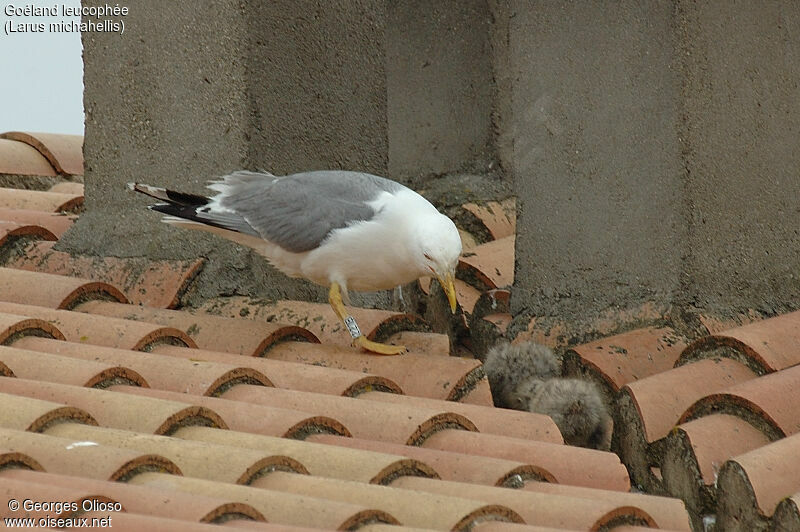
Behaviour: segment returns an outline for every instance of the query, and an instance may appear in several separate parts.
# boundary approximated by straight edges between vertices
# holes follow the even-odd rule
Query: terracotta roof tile
[[[330,445],[388,453],[416,459],[427,464],[435,470],[441,478],[461,482],[514,487],[532,480],[556,481],[552,474],[538,466],[524,462],[471,454],[466,454],[378,441],[322,434],[309,436],[309,440]]]
[[[96,501],[104,503],[114,503],[118,502],[109,497],[91,492],[78,483],[70,487],[30,483],[3,476],[0,488],[0,500],[7,501],[14,499],[18,501],[35,501],[39,503],[51,503],[44,507],[31,505],[27,511],[23,506],[16,511],[10,511],[5,503],[0,511],[0,517],[32,518],[36,521],[42,520],[72,517],[81,513],[82,504],[92,505]]]
[[[67,181],[62,181],[51,186],[48,191],[52,192],[56,192],[70,194],[84,195],[85,188],[83,183]]]
[[[392,485],[406,489],[451,496],[456,495],[488,503],[503,504],[519,514],[526,524],[583,530],[596,530],[608,527],[614,523],[634,523],[652,527],[656,526],[654,519],[642,509],[623,503],[599,499],[580,498],[554,494],[545,494],[536,492],[458,483],[447,481],[433,481],[408,477],[397,479]]]
[[[73,256],[67,253],[52,250],[52,243],[38,242],[27,247],[24,254],[6,265],[15,268],[90,279],[94,281],[106,282],[122,290],[132,303],[159,308],[170,308],[178,305],[181,297],[203,265],[203,259],[180,261],[158,261],[136,258],[125,259],[110,257]]]
[[[662,460],[663,442],[658,441],[667,436],[670,430],[678,423],[681,416],[693,402],[706,395],[756,377],[747,367],[731,359],[706,359],[654,375],[625,385],[617,396],[614,407],[615,448],[626,465],[634,483],[653,493],[663,493],[660,477],[650,468],[659,466]]]
[[[659,529],[682,530],[691,530],[689,516],[684,504],[680,499],[637,493],[615,491],[545,482],[528,482],[522,488],[523,490],[574,497],[603,500],[626,506],[636,507],[640,508],[652,516]],[[618,527],[614,527],[615,532],[620,529]]]
[[[248,320],[226,318],[204,314],[193,314],[183,311],[168,310],[116,303],[109,301],[88,301],[77,306],[76,310],[96,315],[146,322],[179,329],[189,335],[200,348],[251,356],[263,356],[274,344],[288,340],[318,343],[318,339],[309,331],[300,327],[278,323],[260,323]]]
[[[443,334],[427,332],[409,331],[400,331],[386,338],[386,343],[400,345],[404,345],[409,352],[424,353],[429,356],[450,356],[450,340],[448,336]]]
[[[715,315],[701,314],[698,317],[699,321],[706,330],[706,334],[713,335],[763,319],[765,318],[754,310],[750,310],[746,313],[735,314],[732,316],[720,317]]]
[[[772,529],[778,531],[800,530],[800,492],[793,495],[782,500],[777,507],[775,512],[772,517]]]
[[[35,224],[20,222],[14,222],[0,221],[0,249],[1,249],[20,239],[33,240],[31,241],[42,240],[56,241],[57,237],[45,227]]]
[[[220,483],[206,480],[154,473],[147,473],[130,479],[132,483],[168,490],[202,495],[228,498],[251,505],[264,515],[268,522],[325,529],[350,530],[358,528],[362,524],[376,521],[394,524],[399,524],[396,518],[381,510],[368,507],[362,504],[353,504],[240,485]]]
[[[177,431],[173,437],[202,442],[206,442],[233,447],[238,447],[290,457],[307,469],[311,475],[378,484],[387,484],[397,476],[410,475],[432,477],[438,477],[437,472],[423,461],[391,454],[316,443],[227,430],[217,430],[204,427],[187,427]],[[341,436],[326,435],[335,438],[344,438]]]
[[[46,229],[55,237],[59,238],[74,224],[76,217],[72,215],[49,213],[41,211],[24,209],[0,208],[0,221],[5,222],[11,222],[23,225],[29,225],[38,226]]]
[[[0,474],[1,476],[3,471],[16,470],[21,470],[42,471],[45,469],[38,462],[31,457],[21,452],[13,451],[0,447]]]
[[[403,393],[399,385],[386,378],[361,372],[322,367],[314,365],[257,357],[243,358],[235,354],[165,345],[153,347],[153,352],[161,355],[198,361],[212,361],[252,368],[263,373],[276,387],[335,395],[356,396],[367,391],[379,390],[395,393]]]
[[[663,461],[661,468],[665,487],[669,494],[680,498],[684,501],[693,521],[693,530],[703,529],[702,516],[716,513],[717,492],[716,488],[718,471],[724,462],[732,457],[767,444],[769,441],[762,433],[740,418],[722,414],[718,414],[701,418],[678,426],[666,439]]]
[[[678,363],[682,364],[696,359],[720,356],[733,358],[748,365],[759,374],[775,371],[800,363],[800,351],[796,348],[800,340],[800,310],[775,317],[755,322],[696,340],[682,353]]]
[[[404,525],[420,527],[429,527],[441,530],[468,531],[476,522],[491,520],[522,522],[522,518],[514,511],[500,503],[487,504],[470,499],[447,495],[424,493],[414,490],[396,489],[388,487],[319,477],[312,477],[280,472],[275,473],[255,480],[252,485],[262,488],[296,493],[300,495],[318,497],[352,503],[357,502],[381,509],[394,516]]]
[[[0,188],[0,208],[25,209],[43,211],[52,213],[59,212],[75,213],[80,211],[83,207],[84,197],[79,195],[21,189],[5,188]]]
[[[0,393],[0,399],[3,407],[0,411],[0,427],[33,432],[42,432],[54,424],[72,422],[94,425],[98,423],[84,410],[59,403],[17,396],[12,394]]]
[[[284,408],[268,407],[256,404],[249,404],[215,397],[197,396],[174,392],[127,386],[113,386],[112,391],[171,401],[189,402],[194,405],[208,409],[221,416],[226,426],[232,430],[281,437],[303,439],[310,434],[327,433],[350,436],[349,430],[339,420],[323,415],[315,415],[300,411]]]
[[[683,422],[713,413],[725,413],[741,417],[760,430],[772,440],[800,432],[800,375],[800,365],[754,379],[745,380],[719,392],[707,395],[690,406],[679,420]]]
[[[254,303],[249,298],[237,296],[213,299],[202,306],[200,310],[213,314],[230,317],[252,319],[263,321],[294,325],[309,330],[324,343],[349,348],[352,340],[341,322],[328,304],[281,300],[274,303]],[[400,331],[429,331],[429,325],[417,316],[382,310],[348,307],[349,311],[358,323],[361,330],[371,341],[382,341]]]
[[[735,527],[742,527],[754,530],[766,528],[769,519],[782,499],[791,496],[800,490],[800,435],[793,435],[730,459],[720,469],[717,483],[718,491],[718,525],[721,530],[731,530]]]
[[[175,464],[160,456],[68,439],[60,438],[43,434],[0,428],[0,448],[18,451],[30,456],[43,466],[46,471],[72,476],[117,481],[128,481],[134,476],[148,471],[159,470],[174,475],[181,475],[180,470]]]
[[[34,148],[24,143],[13,140],[0,138],[0,174],[42,176],[57,176],[56,171],[46,158]]]
[[[369,400],[430,409],[445,409],[455,412],[464,416],[474,423],[479,432],[504,435],[516,438],[556,443],[563,443],[563,439],[556,425],[549,416],[527,412],[480,405],[466,404],[412,396],[390,394],[376,391],[363,394],[360,398]]]
[[[0,377],[0,392],[61,403],[83,409],[103,426],[156,434],[168,434],[181,425],[196,424],[226,428],[225,422],[214,412],[209,409],[184,403],[145,397],[136,397],[104,390],[16,378]]]
[[[458,278],[481,291],[510,286],[514,280],[514,236],[509,236],[504,238],[479,245],[462,254],[458,264],[456,274]]]
[[[162,327],[135,321],[87,315],[83,313],[64,310],[56,310],[38,306],[20,304],[0,301],[0,313],[15,314],[19,316],[35,316],[49,322],[59,329],[68,341],[135,350],[147,350],[158,344],[167,343],[196,347],[190,337],[178,329],[167,327]]]
[[[675,362],[686,345],[682,338],[669,327],[639,329],[587,343],[570,349],[565,356],[565,373],[569,375],[587,375],[607,388],[607,396],[612,396],[625,384],[672,368]]]
[[[263,515],[249,505],[235,501],[199,495],[190,495],[177,491],[163,491],[120,482],[114,482],[41,472],[5,469],[0,471],[0,477],[4,482],[13,480],[22,483],[32,489],[36,486],[43,485],[65,488],[77,487],[122,503],[126,512],[174,518],[191,522],[225,522],[230,519],[246,518],[263,521]]]
[[[114,383],[126,382],[138,386],[147,386],[145,379],[137,372],[129,368],[116,365],[103,363],[92,359],[81,360],[6,346],[0,346],[0,365],[10,370],[12,376],[30,380],[39,380],[55,382],[77,386],[102,388]],[[36,338],[41,341],[66,343],[61,341]]]
[[[246,386],[238,386],[226,392],[222,397],[226,399],[309,412],[316,415],[334,417],[342,422],[355,437],[415,445],[419,444],[436,431],[457,428],[468,431],[476,430],[474,424],[466,418],[448,409],[432,409],[380,403],[365,400],[273,388]]]
[[[65,339],[63,333],[56,327],[50,323],[41,319],[33,318],[7,313],[0,311],[0,344],[7,345],[27,336],[33,336],[53,338],[63,340]]]
[[[463,209],[475,216],[476,222],[480,223],[493,240],[504,238],[515,234],[516,226],[516,203],[514,198],[509,198],[501,202],[489,201],[482,205],[478,205],[474,203],[467,203],[462,206]]]
[[[498,435],[473,432],[445,430],[432,435],[422,443],[423,447],[467,454],[500,458],[534,464],[549,472],[558,483],[623,491],[629,490],[630,484],[627,472],[614,453],[544,442],[530,441]]]
[[[8,139],[22,142],[34,148],[46,158],[58,174],[83,175],[83,135],[73,135],[33,132],[25,132],[13,131],[0,134],[0,139]]]
[[[128,302],[125,296],[113,286],[106,283],[89,281],[72,277],[67,277],[17,269],[0,267],[0,300],[9,302],[40,306],[56,309],[71,309],[85,301],[95,299],[112,299],[122,303]]]
[[[275,359],[364,372],[382,376],[396,382],[406,394],[411,395],[457,401],[468,395],[476,386],[488,386],[480,361],[455,357],[442,357],[411,353],[395,357],[378,357],[352,349],[347,349],[331,346],[292,342],[285,342],[275,346],[268,354],[269,359]]]
[[[63,423],[54,426],[47,431],[48,435],[79,441],[91,441],[102,445],[158,455],[167,458],[177,465],[185,476],[200,478],[222,482],[250,485],[254,479],[275,470],[288,471],[308,475],[306,468],[298,461],[288,456],[278,453],[199,441],[190,441],[170,437],[68,423]]]
[[[147,353],[33,337],[18,340],[13,347],[32,350],[22,352],[42,358],[42,372],[35,375],[37,379],[81,386],[103,387],[124,383],[186,393],[205,395],[218,395],[232,386],[244,383],[271,386],[270,380],[259,371],[245,366],[161,356]],[[64,375],[58,374],[46,375],[47,367],[64,369]],[[81,383],[80,379],[96,374],[104,378],[89,377],[98,384]],[[0,361],[5,361],[4,351],[0,349]],[[116,368],[121,371],[110,372],[108,368]],[[23,373],[17,377],[28,378]]]

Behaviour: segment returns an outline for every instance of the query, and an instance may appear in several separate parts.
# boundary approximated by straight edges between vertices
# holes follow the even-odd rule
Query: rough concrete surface
[[[261,297],[324,298],[324,290],[283,277],[251,253],[217,238],[164,227],[123,184],[140,180],[201,193],[206,180],[238,168],[263,169],[279,174],[314,168],[343,168],[375,172],[410,183],[447,207],[468,199],[507,195],[511,183],[519,204],[512,331],[526,325],[530,314],[548,320],[590,323],[593,316],[652,303],[659,308],[739,311],[752,308],[767,314],[800,306],[800,194],[798,190],[800,107],[800,6],[791,0],[743,3],[672,1],[585,2],[508,0],[426,3],[409,1],[351,0],[347,2],[224,0],[187,5],[147,1],[131,6],[124,34],[84,34],[86,134],[85,139],[86,212],[59,245],[61,249],[92,254],[170,258],[209,257],[192,297],[232,293]],[[388,297],[368,297],[356,302],[387,303]]]
[[[678,111],[677,78],[672,68],[674,37],[671,27],[672,6],[663,2],[623,2],[612,10],[603,3],[537,2],[534,10],[524,2],[514,2],[509,32],[510,65],[513,70],[512,97],[513,170],[519,204],[515,287],[512,297],[512,314],[577,316],[642,301],[671,299],[679,286],[680,258],[685,238],[682,207],[682,171],[674,123]]]

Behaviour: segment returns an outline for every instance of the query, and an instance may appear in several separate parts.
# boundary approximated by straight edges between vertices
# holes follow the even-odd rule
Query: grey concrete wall
[[[389,172],[395,178],[416,184],[425,182],[420,177],[457,171],[485,172],[490,169],[493,162],[491,115],[492,107],[492,64],[489,52],[489,33],[491,14],[487,3],[482,1],[443,0],[434,2],[414,0],[388,1],[388,16],[386,61],[389,149]]]
[[[800,3],[787,0],[764,2],[680,2],[675,18],[682,45],[677,54],[682,74],[681,98],[683,103],[680,128],[687,184],[686,192],[689,205],[687,258],[684,270],[687,302],[702,308],[740,306],[770,313],[800,307],[800,38]]]
[[[512,1],[507,50],[511,72],[511,136],[513,140],[512,166],[520,210],[518,218],[516,279],[512,302],[512,312],[577,319],[613,307],[626,306],[642,301],[665,301],[677,295],[685,240],[683,171],[675,126],[679,111],[677,74],[672,67],[675,45],[670,2],[618,2],[613,9],[603,2],[538,2]]]
[[[520,325],[531,314],[581,322],[609,309],[627,309],[647,301],[686,309],[756,309],[770,312],[797,307],[800,300],[800,200],[798,192],[800,109],[800,5],[790,0],[748,3],[672,1],[567,2],[515,0],[423,1],[350,0],[346,2],[221,0],[184,5],[150,1],[131,6],[124,34],[84,34],[87,212],[59,246],[76,252],[161,258],[209,257],[209,264],[198,281],[198,297],[234,292],[262,297],[324,298],[324,291],[279,275],[256,256],[221,240],[163,226],[124,185],[127,181],[145,181],[201,192],[206,180],[241,167],[282,173],[311,168],[349,168],[387,174],[455,202],[481,178],[439,179],[442,174],[468,172],[486,175],[484,191],[500,191],[511,180],[519,198],[516,281],[511,305]]]

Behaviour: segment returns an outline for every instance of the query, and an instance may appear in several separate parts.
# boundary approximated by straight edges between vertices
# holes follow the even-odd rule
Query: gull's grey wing
[[[218,203],[220,211],[238,215],[263,238],[291,252],[302,252],[314,249],[334,230],[357,222],[371,219],[377,212],[367,203],[376,198],[383,192],[395,193],[403,189],[402,185],[384,178],[365,173],[342,171],[320,171],[300,173],[281,177],[276,177],[263,173],[240,171],[225,177],[210,187],[221,193],[213,199]]]

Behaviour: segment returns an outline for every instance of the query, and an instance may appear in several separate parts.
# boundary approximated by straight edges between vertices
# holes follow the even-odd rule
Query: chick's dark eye
[[[432,258],[429,254],[425,253],[423,255],[426,259],[431,260],[432,260]]]

